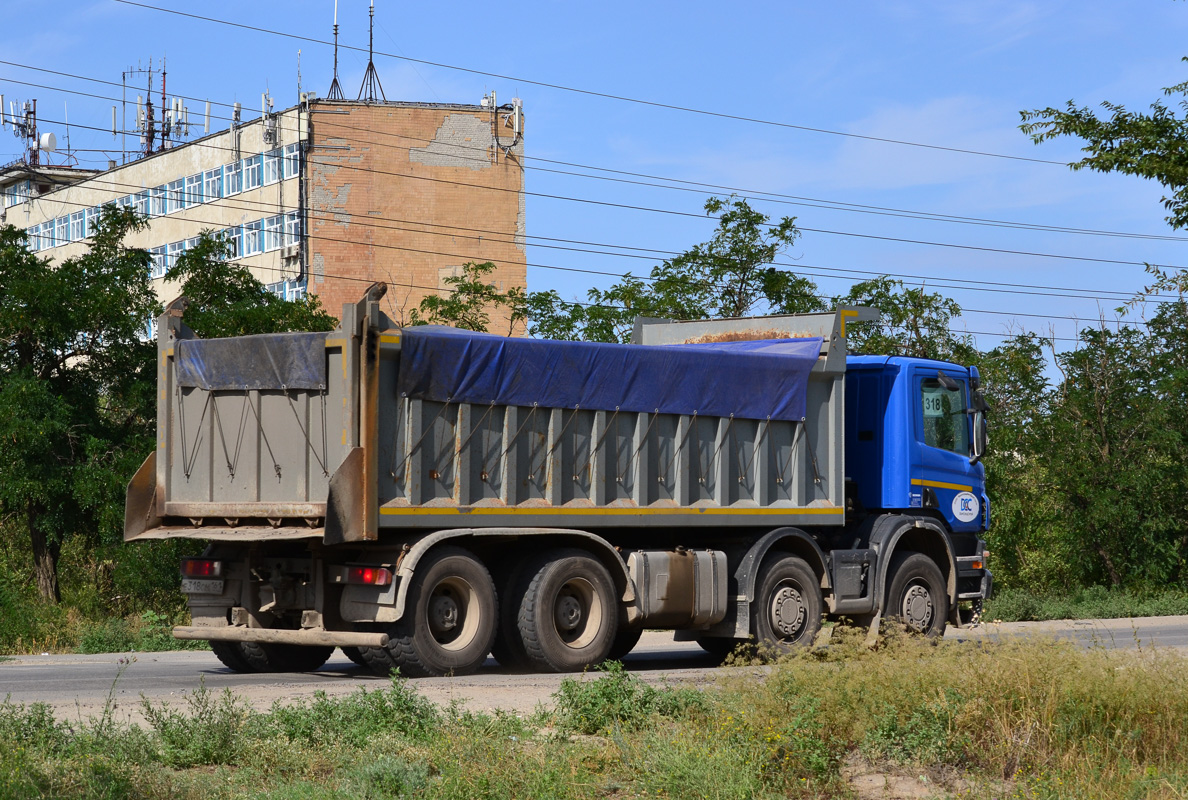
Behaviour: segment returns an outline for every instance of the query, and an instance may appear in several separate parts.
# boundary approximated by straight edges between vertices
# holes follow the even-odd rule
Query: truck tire
[[[211,640],[209,644],[213,653],[215,654],[219,661],[234,672],[249,673],[257,671],[245,657],[239,642]]]
[[[334,649],[332,646],[308,646],[285,644],[250,642],[241,642],[240,651],[255,672],[309,672],[317,670],[328,660]]]
[[[643,633],[643,627],[630,628],[626,626],[624,622],[620,620],[619,627],[607,656],[608,660],[620,660],[631,652],[638,643]]]
[[[935,638],[944,634],[948,616],[948,599],[944,576],[934,561],[925,554],[916,552],[901,552],[894,556],[889,567],[891,579],[884,613],[887,618],[900,620],[909,631]]]
[[[345,656],[358,666],[364,667],[368,667],[367,661],[365,660],[359,647],[352,646],[340,647]]]
[[[470,674],[479,668],[491,651],[497,629],[497,599],[494,583],[486,567],[469,551],[456,547],[443,547],[433,552],[418,564],[410,585],[404,617],[388,629],[389,645],[381,648],[363,648],[362,653],[369,666],[379,674],[388,674],[397,669],[406,677],[424,677]]]
[[[751,606],[751,620],[752,630],[760,648],[770,647],[783,654],[812,644],[822,624],[823,597],[818,577],[804,560],[795,556],[775,554],[765,559],[757,576],[755,599]]]
[[[614,643],[618,625],[618,604],[614,584],[605,566],[586,552],[574,549],[557,550],[534,563],[537,569],[524,572],[532,575],[520,604],[517,622],[528,660],[539,671],[559,672],[579,671],[606,659]]]
[[[507,670],[517,672],[526,672],[531,670],[532,664],[527,655],[518,627],[518,615],[523,596],[527,589],[527,582],[524,578],[523,564],[522,560],[504,562],[498,570],[503,580],[498,583],[499,597],[499,627],[492,649],[492,656]]]
[[[734,638],[722,637],[712,637],[704,636],[696,638],[696,643],[709,654],[721,660],[732,654],[739,645],[744,643],[744,640]]]

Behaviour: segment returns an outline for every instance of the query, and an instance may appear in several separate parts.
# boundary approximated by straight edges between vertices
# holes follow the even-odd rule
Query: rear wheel
[[[236,672],[248,673],[257,671],[245,657],[238,642],[222,641],[212,641],[209,644],[213,653],[228,668]]]
[[[340,648],[345,656],[358,666],[368,667],[367,662],[363,657],[360,647],[346,646]]]
[[[631,652],[641,639],[643,631],[642,627],[629,628],[620,619],[619,627],[607,657],[610,660],[620,660]]]
[[[518,615],[523,596],[527,588],[522,560],[505,562],[498,571],[501,577],[498,584],[499,594],[499,620],[498,631],[492,649],[492,654],[502,667],[512,671],[528,671],[531,667],[518,627]]]
[[[909,631],[935,638],[944,634],[948,615],[948,598],[944,576],[934,561],[923,553],[906,552],[895,555],[889,567],[891,578],[885,609],[886,616],[901,621]]]
[[[255,672],[310,672],[318,669],[328,660],[334,649],[330,646],[308,646],[270,643],[245,642],[239,643],[241,652]]]
[[[789,652],[794,649],[811,645],[822,624],[823,598],[819,580],[807,563],[799,557],[787,555],[774,555],[765,560],[757,578],[755,599],[751,613],[752,630],[760,646],[774,647],[778,652]]]
[[[443,547],[425,558],[417,567],[410,586],[404,618],[389,629],[389,644],[385,647],[364,648],[361,653],[371,668],[382,675],[397,669],[406,677],[420,677],[469,674],[481,666],[492,649],[497,627],[497,601],[494,583],[485,566],[470,552],[458,547]]]
[[[743,641],[735,638],[715,637],[698,637],[695,642],[704,650],[719,659],[724,659],[732,653]]]
[[[603,564],[583,550],[557,550],[539,561],[520,603],[517,624],[527,657],[533,666],[541,671],[562,672],[578,671],[606,659],[614,643],[618,625],[618,604],[613,580]]]

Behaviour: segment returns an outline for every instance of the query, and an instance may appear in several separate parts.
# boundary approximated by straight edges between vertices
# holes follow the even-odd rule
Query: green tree
[[[209,231],[200,233],[197,244],[179,255],[176,264],[165,274],[168,281],[181,283],[181,294],[188,302],[184,315],[185,323],[202,338],[216,338],[291,331],[329,331],[337,325],[336,319],[321,308],[319,297],[311,295],[292,301],[278,297],[253,275],[247,267],[230,261],[231,243],[225,236]]]
[[[123,245],[126,234],[141,229],[145,222],[128,209],[104,206],[86,253],[54,265],[30,252],[24,232],[11,226],[0,227],[0,509],[29,533],[37,588],[45,599],[60,600],[57,566],[64,540],[78,534],[94,540],[121,527],[111,505],[121,497],[124,480],[151,446],[156,348],[144,338],[147,323],[159,309],[149,281],[149,254]]]
[[[954,318],[960,315],[961,309],[957,302],[938,293],[928,292],[923,288],[908,288],[901,281],[883,276],[854,284],[848,293],[833,299],[833,305],[854,305],[875,307],[881,311],[880,322],[851,323],[847,328],[848,347],[854,352],[875,355],[896,355],[952,361],[963,364],[976,364],[977,352],[970,336],[956,333],[951,328]]]
[[[793,217],[785,217],[773,224],[768,216],[751,208],[745,199],[712,197],[706,201],[705,212],[719,220],[713,238],[653,268],[646,279],[628,273],[606,290],[589,289],[586,303],[565,301],[554,291],[529,294],[524,300],[523,311],[531,335],[597,341],[629,341],[635,316],[695,319],[747,316],[756,313],[797,313],[824,309],[812,281],[775,267],[773,261],[792,246],[800,235]]]
[[[1173,410],[1159,384],[1165,360],[1157,339],[1130,326],[1111,331],[1104,326],[1083,330],[1079,348],[1055,355],[1063,379],[1052,401],[1052,409],[1046,421],[1043,451],[1051,464],[1051,486],[1061,500],[1079,546],[1071,551],[1080,563],[1083,581],[1106,581],[1115,586],[1160,586],[1183,576],[1179,550],[1184,521],[1182,440]]]
[[[488,261],[483,263],[469,262],[463,265],[461,274],[448,277],[443,281],[450,290],[448,294],[434,294],[426,296],[410,315],[410,321],[412,325],[439,324],[475,331],[487,331],[491,322],[490,315],[496,309],[503,308],[508,310],[508,336],[513,332],[517,324],[523,321],[526,296],[523,289],[516,287],[501,293],[488,276],[497,269],[494,263]]]
[[[1021,129],[1038,144],[1055,138],[1070,136],[1083,140],[1086,157],[1069,165],[1073,170],[1089,169],[1105,173],[1116,172],[1156,180],[1170,192],[1161,199],[1169,214],[1166,219],[1174,230],[1188,226],[1188,120],[1179,117],[1161,101],[1152,102],[1149,113],[1136,113],[1110,101],[1101,103],[1107,115],[1099,116],[1089,107],[1079,107],[1070,99],[1063,108],[1052,107],[1020,112],[1022,120]],[[1164,96],[1188,98],[1188,81],[1163,89]]]

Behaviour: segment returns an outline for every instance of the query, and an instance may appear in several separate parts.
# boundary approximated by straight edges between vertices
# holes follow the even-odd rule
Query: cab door
[[[953,531],[978,531],[982,526],[983,467],[970,463],[972,424],[968,413],[969,403],[968,375],[961,369],[941,370],[950,381],[941,382],[937,369],[921,366],[913,370],[915,442],[911,484],[912,504],[936,509],[947,519]]]

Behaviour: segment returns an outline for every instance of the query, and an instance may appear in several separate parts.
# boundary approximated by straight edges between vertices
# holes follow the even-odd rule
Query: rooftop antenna
[[[36,115],[36,99],[21,104],[19,113],[17,103],[10,101],[8,123],[12,125],[14,136],[27,140],[27,151],[26,158],[28,166],[38,166],[40,149],[51,153],[55,148],[55,140],[52,133],[46,135],[40,141],[37,134]],[[49,146],[43,146],[42,140]]]
[[[327,99],[337,101],[341,101],[345,99],[338,77],[338,29],[337,16],[338,0],[335,0],[333,33],[334,39],[334,72],[332,82],[327,95]]]
[[[70,132],[68,116],[68,106],[64,101],[64,115],[65,137],[65,156],[68,164],[70,157],[71,159],[70,136]]]
[[[164,152],[167,146],[167,141],[171,132],[170,120],[166,113],[167,102],[166,95],[166,58],[163,54],[162,60],[161,75],[161,104],[160,106],[162,118],[162,132],[159,151]]]
[[[374,0],[371,0],[369,14],[369,62],[365,72],[358,99],[370,103],[375,103],[381,100],[386,103],[386,97],[383,92],[373,60],[374,6]]]

